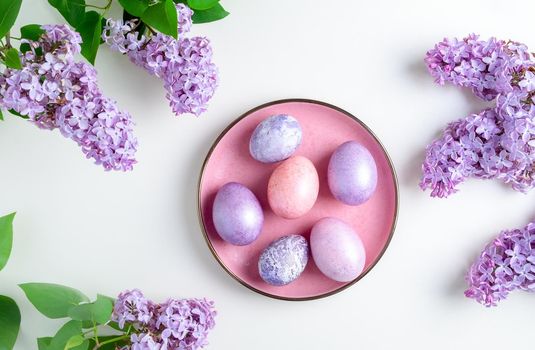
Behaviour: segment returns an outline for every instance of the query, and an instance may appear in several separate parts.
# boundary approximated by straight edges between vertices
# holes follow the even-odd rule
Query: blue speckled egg
[[[235,182],[230,182],[221,187],[217,193],[213,205],[212,212],[214,225],[217,232],[223,240],[234,245],[238,245],[242,246],[252,243],[260,234],[262,229],[264,217],[262,207],[253,192],[243,185]]]
[[[258,161],[265,163],[274,163],[289,158],[295,151],[301,143],[302,135],[302,130],[298,121],[293,116],[281,114],[282,115],[274,115],[262,121],[255,129],[250,139],[249,148],[251,156]]]
[[[266,283],[277,286],[281,286],[286,285],[298,278],[307,265],[309,252],[307,240],[302,235],[289,235],[280,238],[272,242],[262,253],[259,259],[258,266],[260,276]]]
[[[372,196],[375,191],[377,184],[378,175],[376,163],[372,155],[366,147],[354,141],[349,141],[338,146],[331,156],[328,167],[328,184],[331,192],[335,198],[344,203],[350,205],[359,205],[365,202]]]

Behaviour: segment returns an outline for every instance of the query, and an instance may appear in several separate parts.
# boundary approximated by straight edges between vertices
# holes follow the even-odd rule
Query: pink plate
[[[306,300],[329,296],[355,283],[373,268],[386,249],[393,235],[397,216],[398,200],[397,180],[392,163],[380,142],[360,120],[340,108],[318,101],[299,99],[290,99],[267,103],[248,111],[229,126],[214,143],[204,162],[199,183],[199,215],[202,229],[208,245],[216,259],[229,274],[248,288],[270,297],[289,300]],[[260,278],[257,265],[259,257],[264,248],[276,238],[290,234],[301,234],[308,238],[311,228],[316,221],[327,216],[338,217],[351,225],[361,235],[367,255],[364,271],[358,278],[346,284],[331,280],[322,274],[311,259],[302,275],[296,280],[286,286],[278,287],[267,284]],[[318,199],[311,211],[298,219],[288,220],[277,216],[271,211],[267,199],[267,185],[270,175],[279,163],[266,165],[255,160],[250,156],[248,147],[250,137],[255,127],[269,115],[287,113],[299,120],[303,130],[302,143],[295,153],[310,159],[316,167],[320,178],[320,190]],[[337,146],[348,140],[355,140],[366,146],[375,159],[378,169],[378,187],[370,200],[359,206],[348,206],[334,199],[327,185],[327,168],[330,156]],[[219,188],[226,183],[233,181],[242,183],[254,192],[263,207],[265,219],[262,233],[256,241],[247,246],[234,246],[223,241],[215,231],[211,213],[213,201]]]

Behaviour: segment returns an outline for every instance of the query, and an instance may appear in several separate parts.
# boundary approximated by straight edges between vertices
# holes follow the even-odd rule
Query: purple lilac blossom
[[[119,294],[115,303],[111,320],[117,322],[122,330],[125,326],[125,322],[143,325],[148,325],[151,320],[154,316],[155,305],[149,300],[145,298],[141,291],[136,289],[132,290],[127,290]]]
[[[80,53],[81,36],[65,25],[46,25],[41,27],[46,31],[37,41],[24,40],[31,49],[21,56],[22,70],[6,68],[0,76],[0,108],[14,111],[26,117],[40,128],[49,129],[59,129],[62,134],[78,143],[85,155],[108,170],[131,170],[135,161],[137,141],[133,133],[133,121],[129,114],[119,109],[114,101],[104,96],[98,86],[95,69],[87,63],[74,61],[74,55]]]
[[[132,326],[133,332],[130,336],[130,344],[122,349],[127,350],[198,350],[208,344],[207,339],[210,330],[214,328],[216,312],[214,308],[214,303],[205,299],[170,299],[163,303],[156,304],[145,298],[139,290],[121,292],[115,303],[112,318],[118,324],[121,329],[126,329]]]
[[[154,339],[150,334],[144,333],[133,333],[130,338],[131,345],[123,347],[121,350],[158,350],[162,349],[161,344]]]
[[[177,4],[176,5],[177,11],[178,35],[187,33],[191,30],[193,11],[187,6],[183,4],[179,3]]]
[[[465,295],[488,307],[495,306],[513,290],[535,291],[535,223],[532,222],[522,229],[507,230],[500,233],[483,251],[471,267],[466,277],[470,287],[465,291]]]
[[[507,42],[491,38],[487,41],[479,39],[478,35],[472,34],[462,40],[454,39],[445,39],[428,52],[425,59],[429,71],[437,83],[444,85],[446,81],[459,86],[471,88],[475,95],[487,101],[493,100],[499,94],[508,92],[512,90],[511,79],[512,72],[525,64],[530,64],[530,56],[525,45],[513,42]]]
[[[164,81],[164,86],[167,92],[166,96],[174,113],[178,115],[186,113],[191,113],[198,116],[206,111],[208,102],[212,97],[218,84],[218,69],[212,61],[212,50],[209,40],[203,37],[185,37],[191,27],[192,10],[183,4],[177,4],[178,26],[178,40],[161,33],[156,33],[150,36],[140,35],[136,30],[137,21],[127,21],[108,19],[102,35],[103,40],[109,45],[111,49],[127,55],[131,61]]]
[[[526,192],[535,186],[535,171],[532,165],[535,159],[535,64],[525,45],[513,42],[500,41],[493,38],[487,41],[479,40],[477,36],[472,35],[460,41],[446,39],[427,54],[426,62],[431,73],[441,85],[448,81],[459,86],[470,87],[478,97],[489,101],[494,100],[495,106],[448,125],[442,136],[427,147],[426,157],[422,167],[423,173],[420,185],[423,189],[431,189],[431,196],[445,197],[457,191],[457,185],[469,177],[486,179],[495,178],[509,184],[517,191]]]
[[[204,299],[185,299],[179,300],[171,299],[159,306],[158,311],[159,315],[156,324],[156,326],[161,335],[161,341],[163,346],[169,349],[186,350],[194,350],[199,349],[208,344],[207,339],[210,330],[215,327],[215,322],[214,318],[216,314],[213,308],[213,303]]]

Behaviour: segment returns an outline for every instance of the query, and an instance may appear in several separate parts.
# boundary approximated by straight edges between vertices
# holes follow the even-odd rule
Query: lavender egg
[[[374,159],[370,152],[362,145],[354,141],[349,141],[338,146],[331,156],[328,167],[328,184],[331,192],[335,198],[344,203],[350,205],[359,205],[367,201],[373,194],[377,185],[377,167]]]
[[[250,139],[249,148],[251,156],[258,161],[265,163],[274,163],[289,158],[295,151],[301,142],[302,136],[302,130],[298,121],[293,116],[282,114],[280,115],[274,115],[262,121],[255,129]]]
[[[358,234],[348,224],[341,220],[329,216],[318,221],[313,227],[311,231],[310,242],[312,256],[316,265],[324,275],[338,282],[348,282],[353,280],[359,276],[364,269],[366,258],[365,248]]]
[[[231,244],[240,246],[247,245],[255,241],[261,232],[264,219],[262,208],[258,200],[253,193],[248,188],[241,184],[234,182],[230,182],[221,187],[217,193],[213,205],[212,212],[214,225],[217,232],[223,240]]]
[[[280,286],[287,285],[299,277],[306,267],[308,260],[308,244],[305,238],[299,235],[289,235],[280,238],[272,242],[262,253],[259,259],[258,266],[260,276],[265,282],[271,285]]]

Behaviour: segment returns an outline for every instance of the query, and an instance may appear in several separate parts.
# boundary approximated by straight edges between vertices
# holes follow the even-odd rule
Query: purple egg
[[[258,161],[265,163],[274,163],[289,158],[295,151],[301,142],[302,136],[302,131],[299,122],[292,116],[282,114],[280,115],[274,115],[262,121],[255,129],[250,139],[249,148],[251,156]]]
[[[259,202],[253,193],[248,188],[241,184],[234,182],[230,182],[221,187],[217,193],[213,205],[213,220],[216,230],[223,240],[234,245],[244,246],[251,243],[258,237],[261,232],[264,218],[262,208]]]
[[[308,261],[308,245],[307,241],[303,236],[297,235],[289,235],[280,238],[272,242],[262,253],[259,259],[258,266],[260,276],[266,283],[277,286],[282,286],[288,284],[298,278],[305,268]]]
[[[351,226],[343,221],[332,217],[327,217],[318,221],[312,228],[310,238],[311,253],[314,261],[319,270],[326,276],[336,281],[343,282],[348,282],[353,280],[359,276],[364,269],[366,258],[366,252],[362,241],[359,235],[355,232]]]
[[[330,159],[328,167],[328,184],[331,192],[335,198],[344,203],[350,205],[358,205],[367,201],[373,194],[377,185],[377,167],[373,157],[367,148],[354,141],[349,141],[340,145],[333,153]]]

